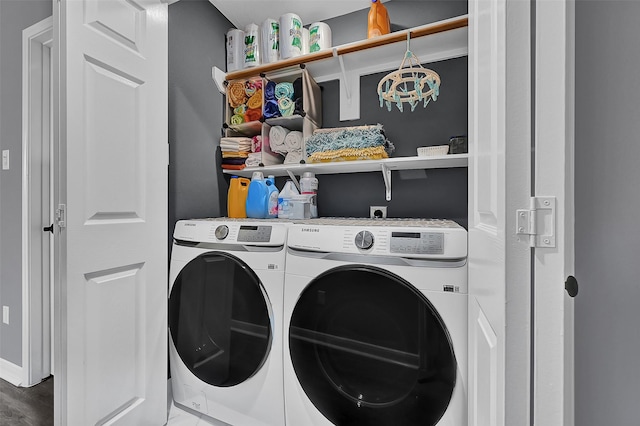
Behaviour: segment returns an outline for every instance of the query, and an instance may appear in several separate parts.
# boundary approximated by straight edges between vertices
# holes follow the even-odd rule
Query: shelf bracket
[[[349,88],[349,83],[347,78],[346,69],[345,69],[343,57],[337,53],[337,49],[335,47],[333,50],[333,56],[338,58],[339,63],[342,75],[342,80],[345,81],[345,87],[344,87],[346,94],[346,98],[350,100],[351,98],[351,94]]]
[[[387,165],[383,164],[381,165],[382,175],[384,180],[386,193],[386,201],[391,201],[391,171]]]

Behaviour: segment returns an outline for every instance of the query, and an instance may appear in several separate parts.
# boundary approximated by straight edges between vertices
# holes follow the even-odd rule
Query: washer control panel
[[[239,230],[237,240],[239,242],[249,242],[253,243],[258,242],[269,242],[271,238],[272,226],[262,225],[250,226],[246,225],[242,225]]]
[[[444,233],[438,232],[392,232],[390,240],[390,252],[402,254],[444,254]]]

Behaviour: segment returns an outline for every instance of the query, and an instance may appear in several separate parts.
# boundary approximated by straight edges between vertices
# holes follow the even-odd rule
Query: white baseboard
[[[22,368],[4,359],[0,358],[0,378],[16,386],[21,385],[23,377],[22,376]]]

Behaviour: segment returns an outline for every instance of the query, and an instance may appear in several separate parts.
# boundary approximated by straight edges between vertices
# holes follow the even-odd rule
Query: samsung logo
[[[312,232],[317,233],[321,230],[318,228],[301,228],[301,232]]]

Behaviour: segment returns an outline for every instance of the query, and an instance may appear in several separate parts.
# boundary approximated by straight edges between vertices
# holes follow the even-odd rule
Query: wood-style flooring
[[[29,388],[17,387],[1,379],[0,380],[0,425],[5,426],[46,426],[53,425],[53,378],[52,376],[39,384]]]

